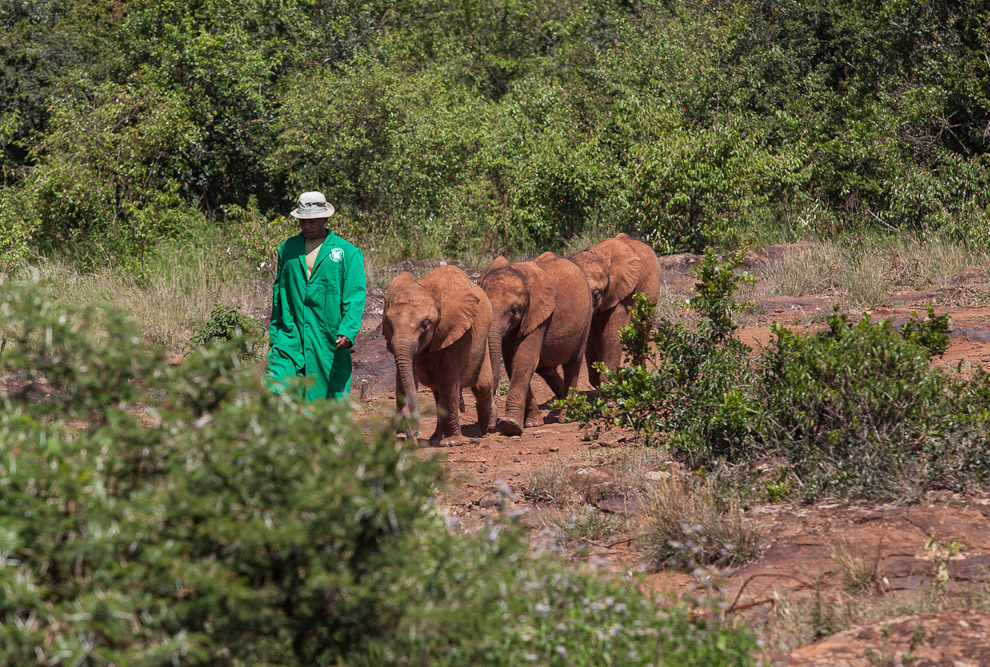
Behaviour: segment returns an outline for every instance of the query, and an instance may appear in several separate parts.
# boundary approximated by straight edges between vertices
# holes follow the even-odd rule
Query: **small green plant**
[[[568,416],[584,423],[593,420],[633,428],[651,444],[666,443],[695,466],[703,466],[717,459],[741,460],[748,457],[761,408],[748,390],[752,375],[748,360],[749,349],[731,335],[735,328],[732,316],[740,307],[731,297],[750,277],[733,272],[741,263],[742,255],[736,255],[721,263],[710,249],[698,269],[699,282],[688,305],[705,317],[696,329],[662,318],[654,323],[654,305],[643,295],[636,295],[636,306],[629,325],[620,332],[620,339],[630,358],[643,361],[611,371],[603,368],[603,381],[594,400],[573,392],[562,404]]]
[[[937,597],[946,594],[950,577],[948,569],[948,563],[950,559],[961,551],[964,546],[962,542],[954,540],[945,545],[933,536],[926,541],[925,548],[932,558],[931,578],[932,576],[931,589],[932,594]]]
[[[779,482],[769,481],[765,481],[765,486],[767,499],[771,502],[779,502],[789,497],[793,489],[793,482],[790,480],[784,480]]]
[[[897,667],[897,660],[890,649],[890,627],[885,624],[881,627],[881,638],[880,651],[876,652],[871,648],[866,648],[866,656],[871,667]]]
[[[942,356],[948,348],[949,342],[949,318],[948,314],[936,315],[933,307],[931,303],[926,306],[927,318],[923,320],[912,312],[907,323],[901,328],[900,333],[905,340],[915,343],[927,349],[930,356]]]
[[[244,357],[261,357],[264,338],[261,327],[255,319],[243,314],[237,308],[217,304],[208,319],[194,331],[190,341],[194,346],[203,346],[216,341],[237,341]]]
[[[562,519],[559,523],[563,540],[568,542],[581,541],[599,542],[625,530],[629,522],[627,518],[623,516],[602,511],[590,505],[586,505],[576,513]]]

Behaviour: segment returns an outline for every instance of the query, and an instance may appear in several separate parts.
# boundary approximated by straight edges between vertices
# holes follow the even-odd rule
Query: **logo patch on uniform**
[[[337,262],[341,262],[344,256],[344,252],[342,248],[336,247],[330,250],[329,256],[332,261]]]

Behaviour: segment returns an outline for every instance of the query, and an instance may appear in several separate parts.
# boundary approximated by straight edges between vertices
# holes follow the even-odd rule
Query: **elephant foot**
[[[508,436],[517,436],[522,434],[523,429],[515,419],[509,418],[504,418],[498,422],[498,429],[501,434]]]
[[[526,419],[525,424],[525,428],[531,428],[541,426],[544,424],[544,420],[540,417],[531,417]]]
[[[454,435],[440,440],[434,444],[431,440],[431,445],[439,447],[451,447],[464,445],[467,441],[462,435]]]
[[[399,440],[411,440],[416,441],[419,436],[419,430],[405,430],[396,432],[396,438]]]

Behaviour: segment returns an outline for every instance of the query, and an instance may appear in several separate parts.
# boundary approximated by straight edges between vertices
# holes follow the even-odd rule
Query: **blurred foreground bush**
[[[265,391],[251,373],[239,372],[239,340],[208,342],[176,368],[165,366],[163,350],[144,345],[125,316],[105,309],[66,310],[34,285],[0,285],[0,375],[16,387],[0,397],[0,660],[6,664],[393,664],[450,665],[587,664],[750,665],[751,635],[679,609],[661,608],[634,584],[562,566],[553,559],[530,554],[511,520],[493,524],[476,535],[453,535],[432,507],[440,467],[397,441],[386,424],[362,432],[344,403],[302,403]]]

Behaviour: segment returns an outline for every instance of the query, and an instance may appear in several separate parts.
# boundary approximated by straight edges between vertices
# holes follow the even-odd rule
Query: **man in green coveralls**
[[[305,399],[310,401],[319,398],[344,398],[349,397],[352,371],[351,348],[360,328],[366,297],[366,285],[362,251],[325,228],[334,210],[321,192],[306,192],[299,197],[297,208],[289,214],[298,219],[301,233],[286,240],[279,248],[277,271],[273,289],[273,306],[269,332],[272,347],[267,359],[266,378],[270,387],[279,392],[284,390],[289,379],[296,376],[311,378],[315,383],[305,391]]]

